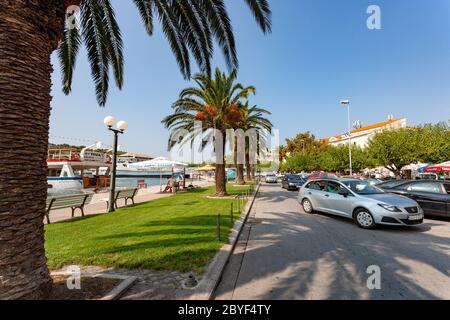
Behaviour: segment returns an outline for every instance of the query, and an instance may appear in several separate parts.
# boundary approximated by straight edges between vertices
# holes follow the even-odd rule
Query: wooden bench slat
[[[84,217],[84,206],[90,203],[92,199],[94,194],[90,192],[90,194],[69,195],[67,196],[53,197],[47,198],[46,205],[46,209],[47,213],[46,214],[48,223],[50,223],[49,214],[50,211],[56,209],[72,208],[72,218],[74,214],[74,210],[78,208],[82,210],[82,214]]]

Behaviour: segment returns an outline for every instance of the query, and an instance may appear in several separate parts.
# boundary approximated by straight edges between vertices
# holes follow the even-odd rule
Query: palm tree
[[[121,88],[123,84],[123,60],[121,32],[109,0],[52,0],[40,1],[18,0],[0,0],[0,192],[1,196],[0,203],[0,299],[11,298],[41,298],[47,295],[51,287],[51,280],[47,266],[44,248],[44,227],[43,223],[47,190],[47,157],[51,93],[51,55],[57,48],[62,70],[63,91],[67,94],[71,91],[73,74],[79,49],[83,42],[86,47],[99,105],[106,105],[109,83],[109,73],[112,68],[116,85]],[[190,78],[190,55],[194,58],[202,72],[209,73],[215,40],[223,52],[229,68],[234,69],[238,67],[235,43],[230,19],[223,0],[132,0],[139,11],[148,34],[152,35],[154,18],[160,22],[184,77]],[[263,32],[268,33],[271,29],[271,14],[267,0],[245,0]],[[73,6],[80,6],[79,29],[76,24],[78,15],[74,15]]]
[[[198,74],[192,78],[199,87],[191,87],[184,90],[180,93],[179,100],[173,103],[174,113],[166,117],[162,122],[171,132],[169,143],[169,148],[173,147],[179,142],[184,143],[195,140],[195,133],[193,129],[196,121],[201,121],[203,131],[207,132],[212,129],[217,130],[219,136],[215,135],[215,148],[221,147],[223,150],[215,150],[217,155],[221,156],[216,162],[216,189],[215,196],[219,197],[223,197],[227,195],[226,187],[225,162],[225,149],[227,138],[227,130],[235,127],[241,116],[239,109],[240,102],[256,92],[255,88],[251,86],[245,87],[239,83],[235,83],[237,74],[235,70],[229,75],[224,74],[217,68],[213,79],[203,74]],[[180,139],[179,138],[181,130],[189,133]],[[221,142],[216,140],[221,138]]]
[[[258,141],[253,142],[258,144],[257,148],[261,148],[261,145],[266,145],[266,137],[265,133],[272,133],[273,124],[264,116],[272,114],[267,110],[256,106],[249,107],[248,101],[241,109],[241,117],[239,125],[244,131],[248,131],[252,129],[256,130],[258,137]],[[254,165],[251,164],[250,157],[250,137],[247,137],[246,142],[245,151],[245,155],[246,177],[248,181],[254,178]]]

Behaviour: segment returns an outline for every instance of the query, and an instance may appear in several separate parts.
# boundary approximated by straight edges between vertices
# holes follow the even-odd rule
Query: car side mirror
[[[346,190],[339,190],[338,194],[344,197],[347,197],[351,194]]]

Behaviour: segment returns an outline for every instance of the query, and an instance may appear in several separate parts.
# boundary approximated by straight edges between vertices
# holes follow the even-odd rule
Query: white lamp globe
[[[123,132],[123,131],[127,130],[128,126],[128,123],[125,121],[119,121],[117,124],[117,129]]]
[[[104,124],[108,127],[110,128],[113,127],[116,122],[116,120],[113,116],[109,116],[104,119]]]

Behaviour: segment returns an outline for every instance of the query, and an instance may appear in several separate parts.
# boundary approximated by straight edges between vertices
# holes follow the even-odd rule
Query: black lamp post
[[[104,119],[104,123],[108,128],[109,130],[113,132],[114,137],[113,142],[112,167],[111,174],[110,197],[109,195],[108,212],[110,213],[115,211],[115,200],[116,178],[117,156],[118,142],[118,138],[119,134],[123,134],[128,127],[127,122],[123,121],[119,121],[117,124],[117,129],[112,128],[116,124],[116,120],[113,116],[109,116]]]

